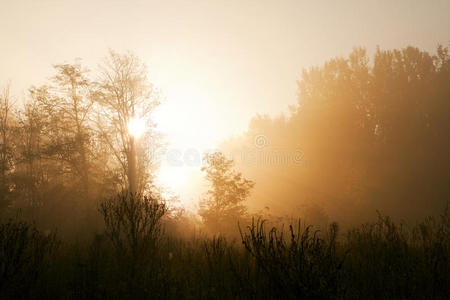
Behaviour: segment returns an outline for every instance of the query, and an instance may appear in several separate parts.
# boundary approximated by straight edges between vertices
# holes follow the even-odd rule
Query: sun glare
[[[203,176],[198,168],[191,168],[184,166],[171,166],[164,162],[157,173],[157,183],[161,185],[164,189],[168,189],[170,195],[179,196],[181,202],[186,209],[193,209],[196,204],[196,199],[198,199],[204,191],[200,187]]]
[[[219,121],[218,114],[206,91],[191,86],[181,85],[165,86],[165,92],[167,99],[156,112],[153,117],[158,129],[165,138],[167,152],[161,159],[160,169],[157,175],[158,182],[169,189],[174,193],[181,196],[181,202],[186,206],[191,206],[199,196],[197,191],[202,190],[196,184],[200,185],[204,174],[200,171],[201,165],[201,159],[204,152],[215,148],[219,140],[225,137]]]
[[[145,123],[143,119],[135,118],[133,118],[129,121],[128,126],[128,130],[131,135],[136,138],[138,138],[144,133],[145,129]]]

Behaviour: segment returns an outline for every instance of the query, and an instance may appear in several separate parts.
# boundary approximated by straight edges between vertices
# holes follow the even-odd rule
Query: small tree
[[[248,198],[250,191],[254,186],[254,182],[246,179],[238,172],[232,169],[233,165],[233,160],[227,158],[220,152],[209,154],[205,154],[204,159],[207,165],[201,169],[206,173],[206,178],[210,183],[211,186],[201,203],[199,213],[207,227],[216,232],[226,230],[235,225],[237,221],[245,216],[246,212],[246,207],[243,202]]]

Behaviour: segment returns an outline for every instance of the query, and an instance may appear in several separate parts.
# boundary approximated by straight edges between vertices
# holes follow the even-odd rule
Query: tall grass
[[[312,226],[303,226],[299,220],[296,229],[291,223],[287,232],[274,227],[267,232],[263,221],[253,219],[252,224],[248,226],[246,232],[241,231],[242,243],[255,260],[257,269],[267,281],[267,290],[265,294],[281,295],[285,298],[322,298],[328,295],[337,295],[340,291],[338,280],[342,266],[343,260],[336,252],[336,239],[338,231],[337,223],[330,225],[328,235],[322,239],[317,230],[314,230]]]
[[[54,232],[46,234],[41,233],[34,225],[15,219],[10,219],[6,223],[0,224],[0,299],[28,298],[32,296],[35,291],[39,291],[39,286],[45,276],[46,269],[50,267],[52,262],[52,256],[58,248],[59,243]]]
[[[55,234],[43,234],[32,225],[22,221],[13,220],[0,225],[0,299],[152,299],[156,298],[167,299],[446,299],[450,292],[449,260],[450,240],[450,216],[448,208],[440,218],[429,218],[414,226],[393,222],[390,218],[380,215],[377,220],[341,233],[336,223],[331,224],[325,232],[318,231],[315,227],[299,222],[281,227],[270,227],[266,221],[258,219],[239,227],[241,239],[228,239],[222,236],[199,235],[189,238],[166,234],[163,229],[166,207],[156,199],[126,195],[122,195],[102,202],[100,209],[105,221],[105,230],[97,235],[89,242],[59,242]]]

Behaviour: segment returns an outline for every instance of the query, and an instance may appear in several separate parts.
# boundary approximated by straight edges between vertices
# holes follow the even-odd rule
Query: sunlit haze
[[[24,99],[30,86],[44,83],[52,73],[52,65],[72,61],[79,56],[90,69],[95,69],[110,48],[119,51],[131,50],[144,61],[148,68],[150,81],[160,88],[164,96],[163,102],[154,115],[158,128],[165,136],[168,152],[183,158],[187,151],[196,151],[200,154],[214,148],[225,139],[245,132],[252,117],[258,114],[274,116],[288,111],[288,106],[296,103],[297,91],[296,83],[303,69],[320,64],[333,57],[347,54],[356,46],[365,46],[369,53],[373,53],[378,45],[386,49],[399,48],[412,44],[420,48],[432,51],[437,45],[448,41],[450,24],[450,1],[441,0],[427,1],[177,1],[45,1],[4,1],[0,2],[0,32],[2,39],[0,50],[0,82],[11,81],[12,89],[20,102]],[[178,164],[164,157],[158,180],[183,198],[190,206],[198,200],[201,182],[200,165],[194,161],[186,163],[182,158]]]
[[[0,299],[345,299],[450,299],[450,0],[0,0]]]
[[[133,118],[129,121],[128,125],[128,129],[130,134],[136,138],[139,138],[145,131],[145,121],[142,119],[137,118]]]

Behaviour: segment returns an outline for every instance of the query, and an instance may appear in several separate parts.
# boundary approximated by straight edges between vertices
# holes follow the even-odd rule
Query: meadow
[[[340,232],[338,223],[331,223],[325,231],[300,221],[276,227],[270,226],[270,220],[254,219],[248,224],[236,224],[236,235],[218,236],[196,233],[189,236],[178,235],[172,230],[168,230],[167,209],[163,203],[149,197],[136,201],[137,197],[123,194],[101,203],[99,211],[105,221],[104,230],[83,241],[61,239],[56,232],[41,231],[33,223],[22,221],[17,217],[0,224],[0,299],[271,299],[446,299],[450,293],[449,259],[450,243],[450,212],[448,206],[440,216],[429,217],[413,226],[395,222],[380,213],[377,220]]]

